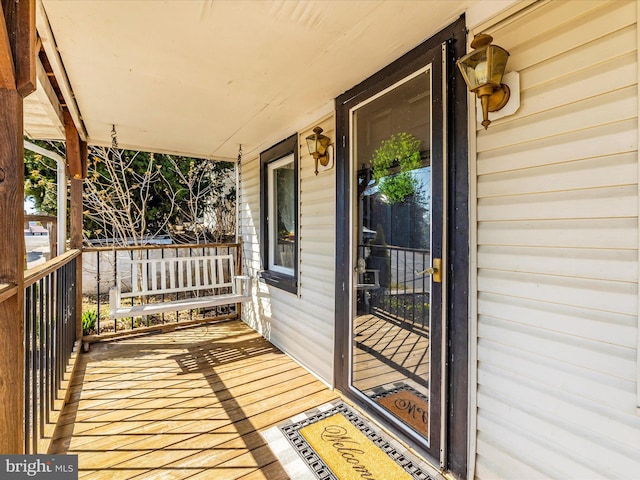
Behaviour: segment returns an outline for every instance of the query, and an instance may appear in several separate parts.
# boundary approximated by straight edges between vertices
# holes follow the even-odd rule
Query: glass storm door
[[[351,391],[380,416],[415,440],[435,458],[439,458],[440,430],[442,288],[441,267],[443,235],[442,94],[441,65],[436,55],[431,63],[349,109],[351,161],[351,250],[352,282],[348,380]]]

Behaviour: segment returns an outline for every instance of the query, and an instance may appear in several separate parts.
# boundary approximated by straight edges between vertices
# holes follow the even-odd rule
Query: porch
[[[65,453],[79,455],[79,478],[131,478],[284,479],[288,477],[259,432],[278,424],[294,415],[335,399],[339,396],[241,321],[227,320],[182,330],[134,337],[93,345],[90,352],[80,356],[70,383],[70,398],[61,415],[52,437],[50,453]]]
[[[286,357],[244,333],[177,346],[186,330],[97,344],[87,357],[77,351],[82,334],[79,295],[82,286],[82,195],[89,146],[111,144],[110,132],[117,130],[120,147],[238,163],[238,235],[243,238],[244,271],[255,280],[254,298],[243,306],[241,319],[325,381],[334,383],[346,395],[369,394],[371,371],[386,383],[396,381],[365,363],[377,356],[371,345],[387,347],[384,358],[424,378],[414,358],[430,348],[430,457],[452,478],[636,478],[640,469],[640,377],[638,169],[638,81],[640,0],[549,1],[533,0],[342,1],[186,2],[79,2],[55,0],[2,0],[0,12],[0,326],[6,348],[0,350],[0,452],[21,454],[49,451],[49,439],[63,451],[79,454],[83,477],[119,476],[210,477],[214,475],[277,478],[281,471],[256,432],[306,408],[309,398],[335,395],[321,387],[304,399],[307,385],[276,391],[293,380],[261,369]],[[371,160],[357,140],[371,138],[370,151],[382,144],[387,116],[372,111],[378,100],[430,72],[430,95],[401,95],[416,106],[431,104],[431,113],[411,116],[409,134],[429,120],[429,156],[433,159],[430,215],[442,226],[422,235],[445,274],[440,294],[389,275],[385,285],[383,268],[400,257],[391,254],[377,265],[354,253],[379,224],[357,220],[370,177],[357,175]],[[23,275],[23,132],[30,138],[66,140],[66,158],[58,161],[62,205],[70,195],[68,266],[58,274]],[[487,131],[475,120],[476,99],[467,93],[453,61],[470,51],[469,39],[484,32],[510,53],[508,70],[519,75],[519,108],[496,115]],[[264,155],[290,140],[292,156],[296,229],[268,232],[274,216],[269,204],[269,166],[278,171],[280,157]],[[379,343],[388,326],[366,316],[382,313],[393,322],[396,312],[417,313],[429,305],[433,329],[415,328],[405,338],[416,346],[404,352],[396,343]],[[270,246],[279,238],[296,241],[293,280],[283,288],[258,280],[269,266]],[[324,170],[305,146],[317,126],[331,142],[332,159]],[[393,420],[372,396],[361,401],[380,418]],[[373,137],[357,130],[367,109],[371,114]],[[78,368],[67,391],[65,368],[76,360]],[[143,381],[139,391],[123,398],[131,378]],[[438,35],[453,22],[462,22],[456,35]],[[436,265],[416,262],[415,275]],[[71,408],[57,409],[69,390]],[[64,251],[67,229],[62,227],[58,247]],[[400,339],[397,321],[386,338]],[[120,350],[120,361],[107,360],[108,352]],[[141,356],[124,352],[135,341]],[[109,377],[93,389],[93,375]],[[397,431],[412,434],[406,425],[394,422]],[[111,389],[119,380],[124,388],[117,396]],[[227,358],[215,345],[229,347]],[[353,382],[354,366],[363,374]]]
[[[240,244],[215,244],[207,245],[174,245],[102,249],[88,248],[72,250],[24,273],[24,381],[23,428],[14,428],[8,441],[21,442],[26,453],[78,455],[80,478],[289,478],[260,433],[294,416],[342,397],[239,318],[238,305],[199,310],[188,315],[164,314],[150,315],[139,321],[98,320],[108,310],[106,289],[100,287],[127,273],[118,269],[118,258],[185,258],[223,251],[240,258]],[[400,324],[388,302],[375,300],[361,322],[358,338],[360,382],[393,382],[405,377],[418,380],[425,375],[423,357],[428,348],[428,335],[417,315],[412,324]],[[93,334],[87,335],[81,310],[92,298],[99,313]],[[18,294],[15,288],[0,289],[0,306]],[[82,343],[91,345],[88,352],[80,353]],[[96,289],[89,296],[87,290],[92,284]],[[379,362],[387,354],[388,363]],[[401,277],[394,269],[393,278]]]

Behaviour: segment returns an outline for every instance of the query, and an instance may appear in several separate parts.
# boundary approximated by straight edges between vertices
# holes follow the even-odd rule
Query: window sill
[[[269,285],[286,291],[295,294],[297,294],[298,285],[295,277],[286,275],[278,272],[270,271],[262,271],[259,275],[261,280]]]

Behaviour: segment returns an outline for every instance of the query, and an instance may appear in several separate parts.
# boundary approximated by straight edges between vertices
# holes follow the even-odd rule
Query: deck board
[[[227,321],[185,330],[138,337],[94,345],[89,353],[83,354],[71,384],[71,400],[62,413],[49,453],[77,454],[79,458],[79,477],[90,479],[150,478],[169,479],[185,478],[275,480],[289,478],[259,433],[291,417],[339,397],[338,392],[332,391],[242,322]]]

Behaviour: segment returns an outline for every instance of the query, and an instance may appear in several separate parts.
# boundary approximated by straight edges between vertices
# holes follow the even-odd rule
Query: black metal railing
[[[134,330],[143,327],[154,327],[171,323],[196,320],[198,318],[217,318],[233,316],[237,314],[235,305],[220,305],[196,312],[192,311],[163,313],[139,318],[132,317],[119,319],[109,319],[109,289],[116,284],[118,275],[125,276],[125,282],[131,284],[134,280],[131,276],[133,272],[119,272],[118,259],[145,259],[175,257],[186,257],[234,254],[236,273],[240,272],[242,267],[241,250],[240,245],[235,243],[223,243],[221,244],[171,244],[119,247],[88,247],[83,249],[83,296],[85,300],[83,308],[85,318],[95,318],[89,323],[83,322],[85,335],[99,335]],[[205,291],[188,291],[163,295],[157,300],[161,302],[190,298],[199,295],[212,294]],[[129,298],[132,306],[141,299]]]
[[[402,322],[424,327],[428,325],[429,319],[431,278],[426,270],[431,264],[430,250],[383,245],[359,244],[358,249],[359,268],[358,309],[362,311],[372,311],[380,315],[384,315]]]
[[[56,401],[61,400],[64,394],[61,390],[62,384],[73,353],[76,336],[76,259],[81,253],[75,249],[36,269],[25,272],[24,319],[24,350],[25,360],[24,387],[25,391],[24,418],[24,440],[25,454],[45,453],[39,450],[39,443],[45,436],[45,429],[52,421],[51,415],[54,410]]]

